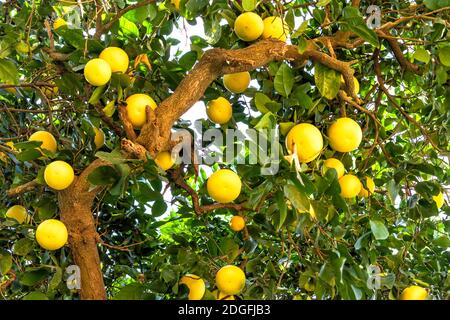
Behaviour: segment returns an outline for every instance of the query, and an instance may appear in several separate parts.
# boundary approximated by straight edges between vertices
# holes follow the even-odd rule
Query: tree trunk
[[[108,164],[100,160],[96,160],[84,170],[80,177],[76,177],[73,183],[66,189],[59,192],[58,197],[61,220],[67,227],[69,236],[69,244],[74,262],[80,269],[81,282],[80,295],[82,300],[106,300],[106,294],[102,272],[100,266],[100,260],[97,245],[99,236],[96,230],[95,223],[91,210],[95,196],[99,190],[97,187],[89,191],[90,187],[86,177],[97,167]]]

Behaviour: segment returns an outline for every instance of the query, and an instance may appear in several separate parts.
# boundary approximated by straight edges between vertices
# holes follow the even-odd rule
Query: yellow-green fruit
[[[232,116],[232,107],[229,101],[223,97],[219,97],[219,98],[210,101],[207,106],[207,114],[210,120],[215,123],[220,124],[224,124],[228,122],[231,118]]]
[[[56,140],[52,134],[46,131],[37,131],[30,136],[29,141],[41,141],[42,143],[40,147],[38,148],[43,149],[44,149],[53,153],[57,152],[57,144]]]
[[[264,28],[262,35],[263,39],[271,38],[278,39],[282,41],[286,41],[288,33],[289,33],[289,28],[282,18],[275,16],[270,16],[272,17],[268,17],[263,20]]]
[[[187,274],[181,278],[179,283],[187,286],[189,290],[189,294],[188,296],[189,300],[201,300],[205,292],[205,285],[204,280],[200,277],[193,274]]]
[[[231,92],[236,94],[244,92],[248,87],[249,85],[251,80],[250,73],[245,71],[245,72],[234,73],[232,74],[227,74],[223,76],[223,82],[226,89]]]
[[[440,209],[444,204],[444,197],[442,192],[441,191],[438,195],[434,196],[432,196],[432,198],[435,202],[438,209]]]
[[[426,300],[428,296],[428,294],[427,290],[419,286],[418,286],[412,285],[414,286],[410,286],[403,290],[403,291],[400,297],[400,300]]]
[[[375,184],[372,178],[370,177],[366,177],[366,185],[368,189],[367,191],[366,187],[365,189],[363,184],[361,184],[361,190],[359,194],[360,197],[368,197],[368,196],[373,194],[375,189]]]
[[[233,231],[238,232],[245,228],[245,219],[241,216],[233,216],[230,222],[230,227]]]
[[[127,107],[127,112],[128,118],[131,123],[135,128],[139,129],[145,124],[147,119],[146,112],[146,106],[150,106],[154,110],[157,106],[155,101],[149,96],[145,94],[133,94],[126,99]]]
[[[360,89],[360,85],[358,79],[355,77],[353,77],[355,92],[357,94],[358,94]],[[341,76],[341,86],[345,86],[345,80],[342,74]]]
[[[129,64],[129,58],[127,54],[123,49],[116,47],[110,47],[106,48],[100,53],[99,58],[105,60],[110,65],[112,73],[113,72],[120,72],[124,73],[127,71]]]
[[[290,154],[294,154],[294,144],[296,149],[299,161],[303,163],[307,163],[312,161],[318,157],[323,147],[323,140],[322,135],[318,128],[311,124],[307,123],[302,123],[295,126],[291,129],[286,137],[285,143],[288,150]]]
[[[209,178],[207,182],[207,191],[211,198],[220,203],[228,203],[233,201],[239,196],[241,189],[242,184],[240,179],[238,175],[234,172],[228,169],[220,169],[212,174]]]
[[[329,128],[328,133],[329,142],[331,147],[335,150],[341,152],[349,152],[354,150],[358,148],[362,140],[362,131],[358,123],[350,118],[345,117],[337,119]]]
[[[21,224],[25,222],[26,220],[28,223],[29,217],[26,208],[20,205],[14,205],[7,210],[6,215],[7,218],[11,218],[16,220],[17,222]]]
[[[352,198],[358,195],[361,190],[361,185],[362,187],[360,180],[355,176],[351,174],[346,174],[339,179],[339,184],[341,189],[341,193],[340,193],[343,198]]]
[[[105,137],[103,130],[97,129],[99,128],[94,127],[95,136],[94,138],[94,142],[97,149],[99,149],[104,145]]]
[[[335,158],[330,158],[324,161],[324,166],[325,170],[323,171],[326,171],[326,169],[334,168],[336,170],[338,179],[342,177],[343,176],[345,172],[345,168],[342,162],[339,160]]]
[[[44,173],[44,179],[47,185],[52,188],[56,190],[63,190],[70,186],[74,179],[74,172],[72,167],[67,163],[63,161],[58,160],[53,162],[46,166]]]
[[[54,87],[44,87],[41,89],[43,93],[47,98],[51,99],[56,96],[57,92],[58,94],[59,88],[56,86],[52,86]]]
[[[85,79],[93,86],[101,86],[106,84],[110,80],[112,72],[109,63],[102,59],[97,58],[87,61],[89,62],[85,65],[84,72]]]
[[[171,0],[171,4],[172,3],[178,11],[180,8],[180,0]]]
[[[165,151],[158,153],[158,154],[155,158],[155,162],[161,169],[165,171],[170,169],[171,168],[172,168],[175,163],[175,161],[176,160],[172,159],[171,152],[167,151]]]
[[[31,49],[30,48],[30,47],[26,42],[22,41],[18,43],[17,43],[15,47],[16,51],[20,53],[29,53]]]
[[[47,250],[55,250],[59,249],[65,245],[67,241],[68,237],[68,232],[66,226],[61,221],[54,219],[48,219],[39,224],[36,231],[36,239],[41,247]]]
[[[246,41],[252,41],[258,39],[262,34],[264,29],[264,25],[263,21],[260,16],[255,13],[251,12],[246,12],[241,14],[236,18],[234,26],[234,30],[236,34],[241,40]]]
[[[235,300],[235,297],[232,295],[227,295],[221,292],[216,289],[212,293],[216,300]]]
[[[228,265],[223,267],[217,272],[216,277],[216,285],[219,291],[226,295],[236,295],[241,292],[245,285],[246,278],[244,272],[238,267],[232,265]]]
[[[67,25],[66,21],[62,18],[61,19],[60,17],[56,19],[53,24],[53,29],[55,29],[55,30],[63,26],[66,26]]]

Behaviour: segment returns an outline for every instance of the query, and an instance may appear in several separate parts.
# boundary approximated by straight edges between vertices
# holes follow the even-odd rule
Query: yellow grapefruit
[[[44,149],[53,153],[57,152],[57,144],[56,140],[52,134],[46,131],[37,131],[30,136],[29,141],[41,141],[42,143],[39,149]]]
[[[236,94],[244,92],[248,87],[250,83],[251,77],[250,78],[250,73],[245,71],[246,72],[241,72],[237,73],[227,74],[223,76],[223,82],[226,89],[231,92]]]
[[[6,215],[7,218],[15,219],[17,222],[21,224],[29,221],[29,216],[27,212],[26,208],[20,205],[14,205],[7,210]]]
[[[346,117],[338,119],[329,127],[328,134],[330,145],[334,150],[341,152],[349,152],[354,150],[358,148],[362,140],[362,131],[358,123],[351,119]]]
[[[70,186],[74,179],[74,172],[72,167],[67,163],[63,161],[58,160],[50,163],[44,170],[44,179],[47,185],[52,188],[56,190],[63,190]]]
[[[135,128],[139,129],[145,124],[147,120],[146,111],[146,106],[150,106],[154,110],[157,106],[155,101],[149,96],[145,94],[133,94],[126,99],[127,107],[127,112],[128,118],[131,123]]]
[[[352,198],[358,195],[361,190],[362,185],[361,184],[360,180],[355,176],[351,174],[346,174],[339,179],[339,183],[341,190],[341,196],[344,198]]]
[[[209,178],[207,182],[207,191],[211,198],[220,203],[228,203],[233,201],[239,196],[241,189],[241,180],[238,175],[234,172],[228,169],[220,169],[212,174]]]
[[[275,16],[270,16],[272,17],[268,17],[263,20],[264,28],[262,35],[263,39],[271,38],[278,39],[282,41],[286,41],[288,33],[289,33],[289,28],[282,18]]]
[[[338,179],[342,177],[343,176],[345,172],[345,168],[341,161],[335,158],[330,158],[324,161],[324,165],[325,170],[328,169],[332,168],[336,170]]]
[[[204,280],[200,277],[193,274],[187,274],[181,278],[179,283],[187,286],[189,290],[189,294],[188,296],[189,300],[201,300],[205,292],[205,285]]]
[[[234,26],[234,30],[236,34],[241,40],[249,42],[258,39],[262,34],[264,29],[264,25],[263,21],[260,16],[255,13],[251,12],[246,12],[241,14],[236,18]]]
[[[359,194],[360,197],[368,197],[368,196],[373,194],[375,189],[375,184],[372,178],[370,177],[366,177],[366,185],[368,189],[364,188],[363,184],[361,184],[361,190]]]
[[[294,144],[297,151],[297,155],[300,162],[307,163],[312,161],[318,157],[323,147],[323,140],[322,135],[318,128],[311,124],[307,123],[302,123],[293,127],[289,132],[286,137],[286,146],[290,154],[294,153]]]
[[[104,60],[110,65],[112,73],[113,72],[120,72],[124,73],[127,71],[129,64],[129,58],[127,54],[123,49],[116,47],[107,47],[100,53],[99,58]]]
[[[158,153],[158,154],[155,158],[155,162],[161,169],[165,171],[168,170],[173,167],[174,163],[175,165],[175,161],[176,160],[172,159],[171,152],[167,151],[165,151]]]
[[[410,286],[403,290],[403,291],[400,297],[400,300],[426,300],[428,296],[428,294],[427,290],[419,286],[418,286],[412,285],[414,286]]]
[[[106,84],[110,80],[112,71],[110,66],[108,62],[102,59],[96,58],[88,61],[84,69],[84,74],[85,78],[91,85],[96,86],[101,86]]]
[[[68,238],[68,232],[66,226],[61,221],[54,219],[48,219],[39,224],[36,231],[36,239],[41,247],[47,250],[55,250],[59,249],[64,246],[67,242]]]
[[[216,285],[218,289],[222,294],[229,295],[235,295],[240,293],[244,287],[246,279],[244,272],[238,267],[233,265],[228,265],[223,267],[217,272],[216,277]]]
[[[210,120],[215,123],[220,124],[224,124],[228,122],[231,118],[232,116],[232,107],[229,101],[223,97],[219,97],[219,98],[210,101],[207,106],[207,114]]]
[[[230,222],[230,228],[234,231],[238,232],[245,228],[245,224],[246,226],[245,219],[241,216],[236,216],[233,216]]]

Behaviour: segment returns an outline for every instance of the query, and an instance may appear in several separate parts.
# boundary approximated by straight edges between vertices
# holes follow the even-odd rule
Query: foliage
[[[186,272],[198,275],[207,280],[209,292],[213,290],[215,272],[225,264],[244,265],[247,281],[242,299],[395,299],[404,288],[412,284],[427,287],[435,299],[444,299],[450,291],[450,233],[449,206],[438,209],[431,197],[448,189],[450,178],[448,165],[450,116],[448,9],[433,13],[426,19],[422,15],[444,8],[444,1],[382,1],[382,23],[395,21],[404,16],[418,16],[392,29],[391,36],[400,39],[404,58],[419,67],[421,75],[401,67],[386,39],[365,25],[366,9],[372,1],[361,1],[359,7],[351,7],[347,0],[285,2],[269,1],[181,0],[179,12],[170,1],[151,1],[115,19],[117,12],[135,3],[127,0],[90,1],[74,6],[65,6],[54,0],[14,1],[0,4],[0,83],[18,85],[13,91],[0,87],[0,150],[8,157],[0,157],[0,292],[4,299],[77,299],[79,293],[66,287],[64,270],[73,263],[69,247],[56,251],[45,251],[33,240],[36,227],[42,220],[59,217],[57,193],[44,186],[43,167],[55,158],[71,163],[77,175],[98,157],[113,162],[113,167],[101,167],[88,177],[92,185],[109,186],[97,195],[93,211],[101,241],[99,249],[108,297],[119,299],[163,299],[186,298],[186,290],[177,283]],[[291,29],[291,41],[303,53],[309,40],[351,30],[364,41],[353,49],[337,48],[331,53],[327,44],[317,41],[320,50],[342,61],[351,61],[361,87],[359,95],[365,108],[376,117],[377,123],[366,113],[354,108],[338,97],[340,74],[319,63],[274,62],[250,72],[257,83],[240,96],[228,93],[219,78],[205,91],[204,102],[223,96],[233,104],[233,121],[221,127],[225,130],[243,124],[259,129],[280,127],[282,153],[287,154],[284,144],[286,129],[297,123],[308,122],[317,125],[325,137],[328,126],[344,112],[363,127],[363,141],[358,150],[342,155],[325,146],[320,157],[297,170],[282,159],[277,175],[261,177],[260,168],[266,164],[262,158],[257,164],[230,164],[243,181],[243,189],[236,203],[246,201],[253,210],[241,212],[247,219],[246,232],[234,233],[227,224],[236,211],[224,208],[200,215],[195,214],[190,196],[151,161],[124,159],[119,151],[121,138],[101,118],[98,110],[103,109],[114,123],[121,124],[116,106],[132,93],[148,93],[158,104],[170,95],[208,48],[238,49],[249,45],[237,38],[232,29],[234,19],[244,10],[254,11],[263,16],[282,14]],[[83,76],[83,66],[109,45],[125,49],[131,60],[130,74],[115,74],[108,85],[96,88],[88,85]],[[374,177],[377,192],[369,198],[342,199],[334,170],[322,172],[323,160],[330,157],[341,159],[347,170],[362,179],[366,176]],[[208,174],[225,165],[217,164],[211,167],[201,166],[197,177],[192,165],[184,174],[184,180],[198,194],[202,205],[213,203],[205,191]],[[51,131],[58,140],[59,151],[45,159],[28,137],[38,129]],[[32,223],[19,225],[3,216],[14,203],[24,205],[32,216]],[[205,37],[189,35],[190,50],[173,52],[174,47],[187,40],[178,35],[186,25],[204,28]],[[381,92],[374,69],[374,53],[378,49],[382,76],[392,98]],[[102,25],[113,22],[101,37],[95,37],[96,5],[100,3],[104,8],[101,19]],[[6,191],[36,179],[38,188],[11,198]],[[372,265],[378,266],[382,273],[380,290],[367,287]],[[105,131],[106,143],[101,150],[95,150],[93,126]],[[47,29],[44,23],[53,21],[62,16],[69,24],[55,30]],[[55,84],[58,88],[57,94],[51,97],[39,83]],[[49,32],[54,39],[54,50],[68,58],[61,61],[55,59]],[[18,152],[11,152],[6,141],[13,141]],[[189,127],[191,122],[179,120],[177,127]],[[412,117],[413,122],[405,118],[395,104]],[[139,62],[137,56],[147,55],[149,63]],[[311,204],[318,220],[307,213]],[[214,123],[204,120],[205,129],[214,127]]]

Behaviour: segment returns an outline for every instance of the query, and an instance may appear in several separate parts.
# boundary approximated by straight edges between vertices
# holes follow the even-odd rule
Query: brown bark
[[[99,238],[95,225],[91,209],[96,193],[101,189],[95,188],[90,191],[90,185],[86,178],[95,168],[109,164],[101,160],[96,160],[84,170],[82,174],[66,189],[58,193],[58,197],[61,219],[68,229],[69,237],[69,244],[74,262],[80,269],[81,277],[80,297],[84,300],[106,300],[106,293],[102,273],[100,267],[100,260],[97,245]]]
[[[171,146],[170,136],[172,127],[175,121],[185,113],[196,102],[202,98],[205,91],[215,79],[225,74],[250,71],[263,66],[272,61],[278,61],[287,60],[302,63],[309,59],[323,64],[342,73],[346,83],[349,95],[358,101],[354,88],[353,75],[354,71],[348,62],[341,61],[317,50],[313,41],[309,41],[307,48],[303,54],[299,53],[297,47],[278,40],[266,39],[242,49],[231,50],[216,48],[206,51],[200,60],[181,82],[173,94],[164,100],[155,110],[150,112],[146,123],[136,141],[143,146],[154,156],[160,151],[169,150]]]

